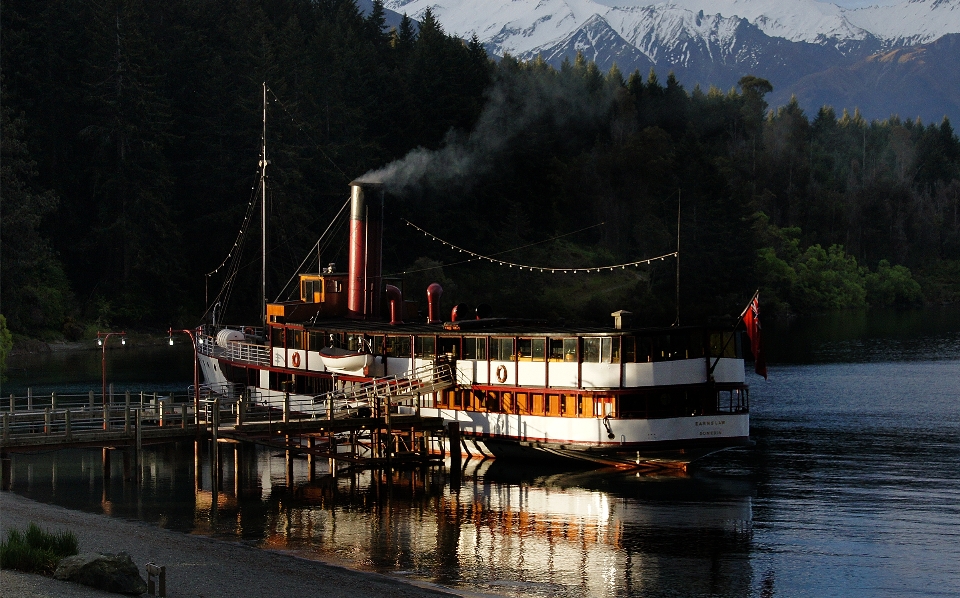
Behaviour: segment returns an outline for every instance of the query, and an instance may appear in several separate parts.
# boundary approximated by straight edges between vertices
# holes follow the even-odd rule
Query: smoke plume
[[[471,180],[487,173],[495,166],[496,160],[515,140],[539,126],[551,124],[559,130],[572,126],[578,128],[593,126],[609,111],[614,95],[606,84],[590,92],[585,78],[573,72],[558,72],[551,69],[528,69],[524,68],[501,77],[487,93],[487,100],[472,132],[467,135],[450,130],[439,149],[434,150],[418,147],[402,158],[358,178],[360,183],[382,183],[387,191],[401,195],[421,188],[443,188],[452,184],[469,187]]]

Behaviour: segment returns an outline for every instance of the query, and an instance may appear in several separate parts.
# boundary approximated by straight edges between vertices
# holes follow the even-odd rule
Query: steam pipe
[[[438,324],[442,321],[438,318],[439,312],[439,303],[443,290],[440,284],[434,282],[429,285],[426,291],[428,304],[428,324]]]
[[[387,284],[385,288],[386,295],[389,301],[390,309],[390,324],[395,325],[403,323],[401,318],[402,314],[400,313],[403,305],[402,294],[399,288],[393,285]]]
[[[451,315],[451,321],[456,322],[462,319],[465,319],[472,316],[472,310],[467,304],[461,303],[456,305],[452,308]]]

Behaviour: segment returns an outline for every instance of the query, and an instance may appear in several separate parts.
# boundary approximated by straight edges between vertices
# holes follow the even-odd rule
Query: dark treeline
[[[764,99],[770,83],[747,75],[729,92],[685,90],[677,80],[600,71],[581,57],[556,70],[542,62],[491,61],[479,42],[449,37],[432,15],[387,31],[379,2],[367,17],[349,0],[219,1],[67,0],[52,2],[2,1],[2,311],[13,331],[81,336],[84,324],[160,326],[195,323],[218,296],[227,268],[208,276],[230,253],[240,263],[227,319],[237,321],[259,313],[259,238],[231,250],[249,207],[255,207],[262,124],[262,81],[268,85],[270,288],[277,293],[346,199],[349,181],[386,165],[389,195],[384,272],[406,272],[405,291],[416,298],[431,279],[445,284],[444,303],[488,301],[498,313],[606,321],[612,310],[626,308],[659,324],[674,321],[675,261],[599,274],[543,274],[471,261],[399,224],[403,217],[456,244],[488,255],[524,247],[498,256],[512,262],[554,267],[593,267],[633,261],[675,251],[679,205],[681,256],[680,302],[684,321],[738,312],[757,286],[777,310],[808,311],[950,299],[955,290],[960,253],[960,143],[949,122],[926,124],[893,118],[877,123],[826,108],[811,118],[795,104],[770,109]],[[342,228],[334,242],[324,245],[321,263],[347,264]],[[244,236],[257,237],[255,220]]]

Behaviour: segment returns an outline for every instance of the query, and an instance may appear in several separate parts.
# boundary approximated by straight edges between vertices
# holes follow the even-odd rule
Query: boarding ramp
[[[375,407],[385,402],[391,406],[397,405],[422,395],[441,391],[454,386],[455,381],[451,364],[444,362],[438,362],[425,365],[406,372],[361,383],[349,383],[349,386],[316,396],[313,400],[314,404],[323,405],[325,409],[331,409],[335,413],[347,413],[367,409],[373,411]]]

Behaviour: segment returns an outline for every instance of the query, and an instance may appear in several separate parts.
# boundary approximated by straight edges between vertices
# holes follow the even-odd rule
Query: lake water
[[[960,591],[960,309],[954,307],[906,313],[852,314],[766,325],[770,381],[750,374],[753,448],[732,450],[710,456],[686,475],[647,476],[612,470],[575,470],[535,464],[514,465],[489,461],[467,463],[459,484],[453,484],[445,468],[329,475],[325,464],[318,465],[312,482],[305,459],[293,461],[293,479],[288,480],[283,454],[269,451],[225,452],[221,489],[211,492],[208,445],[148,449],[142,488],[123,480],[116,462],[111,480],[104,486],[99,451],[67,451],[14,457],[14,490],[35,499],[293,552],[300,555],[427,581],[482,594],[524,597],[657,596],[956,596]],[[173,380],[154,379],[155,383],[190,384],[189,354]],[[95,374],[86,376],[99,385],[99,352]],[[194,476],[197,457],[201,463],[201,480]]]

